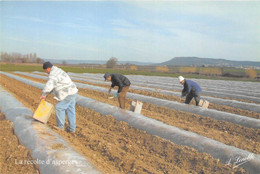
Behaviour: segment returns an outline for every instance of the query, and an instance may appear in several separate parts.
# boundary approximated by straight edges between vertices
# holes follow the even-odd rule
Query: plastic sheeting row
[[[256,92],[259,94],[259,92],[258,90],[260,86],[260,83],[256,82],[250,82],[234,81],[220,80],[200,79],[190,79],[196,81],[202,86],[202,87],[212,89],[216,89],[227,90],[234,89],[240,91],[248,92],[248,90]],[[140,82],[154,83],[168,85],[174,84],[178,84],[179,82],[177,78],[169,77],[148,76],[137,75],[127,75],[130,79],[139,81]],[[100,76],[102,76],[102,74],[97,74]],[[241,88],[241,86],[244,87],[246,88]]]
[[[218,93],[229,93],[247,96],[260,97],[260,91],[259,93],[260,83],[254,82],[236,82],[232,81],[232,82],[220,80],[215,80],[195,79],[191,79],[199,83],[203,90],[204,91],[215,91]],[[159,88],[163,86],[165,88],[168,90],[178,90],[178,91],[182,90],[182,86],[181,86],[176,78],[166,77],[151,76],[147,77],[148,76],[134,75],[126,75],[130,80],[134,84],[138,84],[142,86],[144,85],[144,81],[146,86],[150,86],[155,88]],[[98,74],[82,73],[84,74],[73,73],[69,72],[70,75],[81,77],[87,77],[90,81],[90,79],[101,82],[101,79],[103,79],[103,75],[102,74]],[[222,81],[217,86],[214,82],[217,81]],[[44,74],[44,73],[36,71],[33,73],[38,74]],[[255,88],[251,89],[252,84],[254,84]]]
[[[102,103],[92,99],[78,95],[76,100],[77,104],[94,110],[104,115],[111,115],[115,117],[119,121],[123,121],[136,128],[145,131],[149,134],[158,136],[171,141],[177,144],[191,147],[201,152],[209,153],[215,158],[220,159],[222,163],[225,163],[231,159],[236,159],[238,156],[242,158],[246,158],[252,154],[254,158],[246,163],[240,166],[246,170],[251,173],[258,173],[260,170],[260,156],[238,148],[224,144],[220,142],[201,136],[197,134],[180,129],[173,126],[170,126],[161,122],[144,116],[140,114],[133,113],[133,112],[120,109],[117,107],[108,104]],[[43,83],[41,86],[43,87]]]
[[[257,90],[260,86],[260,84],[256,82],[252,82],[232,81],[216,80],[204,79],[190,79],[196,81],[204,88],[214,89],[217,90],[217,89],[226,90],[234,89],[243,92],[248,92],[248,90],[256,92],[259,90]],[[177,78],[167,77],[152,77],[152,78],[145,76],[139,76],[129,75],[128,77],[132,79],[134,79],[138,78],[138,80],[145,81],[146,81],[149,83],[162,84],[167,85],[174,84],[178,84],[179,82]],[[241,86],[243,86],[246,88],[241,88]]]
[[[207,96],[203,96],[203,99],[205,99],[211,102],[212,103],[218,104],[220,105],[231,106],[231,107],[243,109],[255,112],[260,113],[260,105],[258,104],[241,102],[239,101],[226,99],[216,98]],[[132,85],[131,84],[130,88],[136,90],[142,90],[159,93],[165,95],[170,95],[180,97],[180,92],[176,92],[167,90],[159,90],[152,88],[138,86]],[[75,80],[83,81],[98,84],[110,84],[110,82],[100,81],[83,78],[78,78],[73,76],[79,76],[79,75],[74,73],[70,73],[71,76],[72,74],[72,79]],[[26,73],[21,73],[29,76],[32,74]],[[37,77],[39,77],[38,75]]]
[[[218,80],[193,79],[191,79],[199,83],[199,84],[202,88],[204,92],[205,91],[211,92],[216,91],[216,93],[229,93],[243,95],[247,96],[260,97],[260,93],[258,89],[260,88],[260,83],[254,82],[236,82],[222,81],[221,79],[221,83],[217,84],[213,83]],[[167,77],[153,77],[155,76],[150,77],[137,75],[126,75],[130,80],[132,82],[135,84],[139,84],[141,85],[145,84],[154,85],[155,87],[159,87],[164,86],[165,88],[168,87],[172,90],[180,90],[183,88],[182,87],[177,79],[178,78],[170,78],[169,76],[167,81],[161,80]],[[71,73],[69,74],[78,75],[82,75],[85,77],[91,78],[96,80],[100,80],[104,78],[102,74],[95,74],[85,73],[81,74]]]
[[[255,112],[260,113],[260,105],[258,104],[251,103],[247,103],[239,101],[226,99],[216,98],[207,96],[203,96],[202,98],[208,100],[209,102],[221,105],[229,106],[231,107],[238,108]],[[152,88],[138,86],[132,85],[131,84],[130,88],[136,90],[142,90],[159,93],[165,95],[170,95],[180,97],[180,92],[176,92],[167,90],[159,90]],[[93,80],[84,78],[79,78],[81,75],[73,73],[69,73],[71,76],[72,80],[76,80],[83,81],[91,83],[100,84],[106,84],[108,85],[112,83],[110,82],[101,81],[97,80]],[[27,73],[21,72],[15,72],[15,73],[24,75],[37,78],[46,79],[47,77],[42,76],[34,74]],[[79,76],[79,77],[75,77],[75,76]]]
[[[207,88],[203,88],[202,94],[204,95],[220,97],[221,98],[230,98],[240,100],[246,100],[255,102],[260,103],[260,99],[257,93],[243,92],[245,93],[236,93],[236,90],[232,87],[233,90],[229,91],[231,90],[224,92],[226,91],[217,91],[207,90]],[[136,79],[130,79],[131,82],[136,85],[143,86],[160,89],[173,90],[181,90],[181,84],[180,86],[178,81],[178,83],[174,83],[162,84],[161,83],[157,84],[146,82],[145,80],[141,81],[137,81]],[[92,76],[88,74],[84,76],[86,77],[90,77]],[[103,78],[94,77],[94,79],[101,79]],[[242,88],[246,88],[246,86],[239,87]],[[178,84],[179,85],[174,85],[174,84]],[[254,96],[249,96],[252,95]]]
[[[166,100],[153,97],[145,96],[128,92],[126,97],[136,100],[149,103],[156,105],[164,106],[175,110],[179,110],[196,114],[206,117],[214,118],[214,119],[218,120],[222,120],[230,122],[247,127],[252,128],[259,129],[260,127],[260,120],[235,114],[219,111],[211,109],[207,109],[190,105],[188,105],[180,103],[173,101]],[[89,85],[88,84],[76,83],[77,87],[90,89],[102,92],[106,92],[109,90],[108,89],[100,87]],[[9,74],[11,77],[21,81],[28,80]],[[115,94],[115,89],[111,92]],[[42,77],[40,78],[45,79],[48,77]]]
[[[93,167],[84,157],[80,155],[70,147],[66,141],[62,139],[59,135],[52,131],[48,126],[36,121],[32,118],[32,112],[21,103],[17,100],[9,93],[5,91],[1,86],[0,88],[0,102],[1,112],[5,114],[6,118],[14,123],[14,128],[15,132],[19,139],[22,144],[32,152],[32,156],[36,164],[39,164],[40,172],[44,174],[55,173],[59,174],[70,173],[91,173],[89,174],[101,173]],[[61,145],[63,149],[55,149],[55,145]]]

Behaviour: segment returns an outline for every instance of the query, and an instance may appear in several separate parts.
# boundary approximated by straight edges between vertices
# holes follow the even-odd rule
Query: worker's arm
[[[48,79],[47,84],[46,82],[45,86],[42,91],[42,97],[41,95],[40,99],[46,99],[47,95],[53,90],[56,83],[55,79]]]
[[[118,97],[119,93],[118,95],[118,91],[113,97],[115,98]],[[108,92],[111,93],[111,89],[114,88],[112,86],[110,87]]]
[[[187,90],[186,92],[183,88],[182,92],[181,97],[183,97],[187,95]]]
[[[186,96],[189,92],[189,86],[186,82],[184,85],[184,87],[182,91],[182,97]]]
[[[108,93],[111,93],[111,91],[113,87],[111,86],[109,89]]]
[[[112,82],[112,83],[110,87],[108,92],[110,93],[112,89],[115,85],[113,81]]]

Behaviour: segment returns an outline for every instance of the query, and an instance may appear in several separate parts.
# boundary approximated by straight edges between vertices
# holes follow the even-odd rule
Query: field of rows
[[[75,135],[54,128],[56,122],[54,112],[49,119],[48,126],[70,143],[72,147],[86,158],[99,170],[104,173],[238,173],[253,173],[259,170],[260,162],[260,82],[248,82],[194,79],[202,88],[202,97],[210,102],[209,108],[205,109],[195,106],[194,101],[189,105],[183,104],[184,99],[180,98],[182,87],[175,78],[150,76],[132,75],[127,76],[131,82],[131,86],[127,96],[126,110],[130,110],[130,102],[138,100],[144,103],[141,114],[139,123],[132,119],[124,119],[132,116],[119,110],[117,99],[108,99],[108,97],[115,93],[116,89],[111,94],[107,93],[110,83],[104,81],[103,74],[93,74],[87,73],[81,74],[69,73],[79,90],[76,109],[77,119],[77,129]],[[22,72],[6,73],[1,71],[1,87],[10,93],[18,100],[33,111],[38,107],[42,86],[46,83],[47,75],[41,72],[26,73]],[[242,164],[237,162],[237,158],[246,158],[250,154],[254,159],[248,159]],[[46,100],[53,104],[57,104],[52,95]],[[95,105],[87,105],[91,101],[95,101]]]

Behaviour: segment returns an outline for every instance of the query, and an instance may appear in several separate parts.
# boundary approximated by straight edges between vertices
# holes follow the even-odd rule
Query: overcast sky
[[[44,2],[22,2],[0,1],[0,51],[10,52],[31,53],[36,53],[40,58],[57,59],[107,60],[111,57],[116,57],[120,61],[162,62],[178,56],[193,56],[205,58],[222,58],[232,60],[237,60],[260,61],[260,1],[216,1],[212,2],[208,1],[157,1],[136,1],[132,2],[122,1],[84,1],[74,2],[60,1],[52,2],[48,1]]]

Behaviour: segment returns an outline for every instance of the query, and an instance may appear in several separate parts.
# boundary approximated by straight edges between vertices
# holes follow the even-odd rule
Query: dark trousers
[[[200,94],[196,92],[192,91],[186,96],[186,98],[185,103],[188,104],[189,104],[193,97],[194,97],[196,104],[197,107],[199,104],[200,98]]]
[[[123,87],[121,92],[120,92],[118,97],[119,107],[123,109],[125,109],[125,106],[126,94],[128,91],[130,86],[127,86]]]

